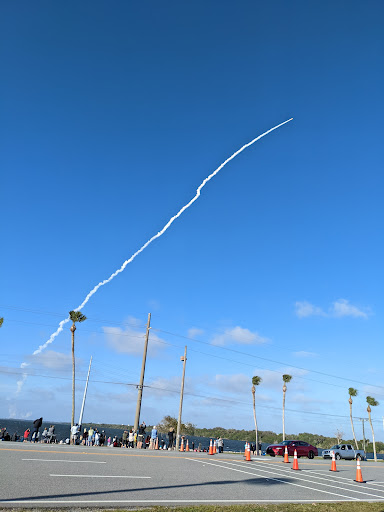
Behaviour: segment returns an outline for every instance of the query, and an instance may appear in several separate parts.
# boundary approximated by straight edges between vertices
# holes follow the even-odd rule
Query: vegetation
[[[0,328],[3,324],[4,318],[2,317],[0,317]]]
[[[359,449],[355,434],[353,422],[352,413],[352,396],[355,397],[357,396],[358,392],[355,388],[350,387],[348,390],[349,395],[350,415],[351,426],[356,449]]]
[[[292,376],[288,374],[285,374],[282,376],[283,380],[283,406],[282,413],[283,433],[283,440],[285,440],[285,397],[287,389],[286,383],[290,382],[292,378]]]
[[[72,407],[71,424],[71,428],[74,424],[75,404],[75,363],[74,346],[74,342],[75,336],[74,338],[76,328],[75,324],[80,323],[86,320],[86,316],[85,316],[79,311],[70,311],[69,314],[70,320],[72,321],[72,325],[70,329],[72,334]]]
[[[374,399],[373,397],[367,395],[366,400],[368,404],[367,410],[372,433],[373,450],[374,454],[374,460],[377,461],[376,447],[374,433],[373,427],[371,419],[371,407],[378,406],[379,402]]]
[[[382,503],[345,502],[343,503],[320,503],[298,504],[293,503],[260,505],[255,504],[239,505],[203,505],[193,506],[193,505],[182,507],[178,506],[172,507],[168,507],[158,506],[145,508],[145,512],[237,512],[383,512],[383,507]],[[109,509],[109,512],[128,512],[127,509]],[[54,508],[55,512],[66,512],[67,509],[60,509]]]
[[[253,406],[253,411],[255,427],[255,439],[256,443],[255,445],[256,451],[256,455],[259,455],[259,443],[258,430],[256,417],[255,396],[255,387],[259,385],[262,381],[262,378],[258,376],[254,376],[253,378],[252,376],[252,386]]]

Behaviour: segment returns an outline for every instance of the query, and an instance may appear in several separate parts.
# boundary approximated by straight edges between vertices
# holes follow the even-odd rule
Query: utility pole
[[[149,313],[148,318],[146,332],[144,348],[142,366],[140,380],[138,387],[138,394],[136,411],[134,425],[134,431],[138,430],[140,416],[142,396],[144,380],[145,369],[147,352],[148,343],[151,317],[151,313]]]
[[[365,434],[364,423],[365,419],[364,418],[360,418],[360,419],[362,422],[363,439],[363,448],[366,454],[366,445]]]
[[[185,346],[185,349],[184,356],[179,359],[183,362],[183,370],[181,386],[180,397],[179,413],[178,420],[177,428],[176,443],[176,450],[177,452],[179,448],[180,438],[181,420],[182,414],[183,396],[184,390],[185,372],[187,356],[187,346]]]
[[[91,355],[89,366],[86,382],[83,398],[80,415],[79,417],[79,421],[78,425],[81,430],[83,415],[85,404],[86,397],[88,385],[90,373],[92,361],[92,357]]]

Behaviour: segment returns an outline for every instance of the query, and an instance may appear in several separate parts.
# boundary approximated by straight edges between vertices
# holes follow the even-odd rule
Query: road
[[[253,457],[251,462],[246,462],[241,454],[217,454],[213,456],[204,453],[138,450],[102,447],[93,447],[2,442],[0,446],[1,478],[0,507],[90,507],[100,506],[133,507],[155,505],[262,503],[358,501],[384,501],[384,463],[362,462],[362,474],[367,483],[356,483],[356,461],[338,461],[337,466],[338,472],[330,472],[331,461],[299,459],[299,471],[291,470],[292,464],[284,464],[281,458]]]

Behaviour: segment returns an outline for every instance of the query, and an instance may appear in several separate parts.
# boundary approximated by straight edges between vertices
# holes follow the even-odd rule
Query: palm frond
[[[252,379],[252,383],[254,386],[258,386],[262,381],[262,378],[258,376],[253,376]]]
[[[292,377],[292,376],[288,374],[284,374],[282,377],[284,382],[287,383],[291,381]]]
[[[366,399],[367,403],[371,406],[378,406],[379,404],[379,402],[372,397],[371,396],[367,396]]]
[[[358,395],[358,391],[354,388],[350,387],[348,390],[348,395],[349,393],[350,397],[356,397]]]

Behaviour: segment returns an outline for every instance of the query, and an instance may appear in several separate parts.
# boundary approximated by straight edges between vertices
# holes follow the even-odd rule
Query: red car
[[[307,457],[313,460],[314,456],[318,456],[318,452],[317,448],[303,441],[293,440],[287,440],[275,445],[270,445],[267,447],[266,454],[273,456],[284,456],[285,450],[286,445],[287,447],[289,456],[293,456],[295,449],[297,452],[297,457]]]

